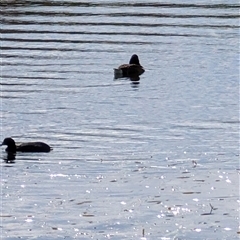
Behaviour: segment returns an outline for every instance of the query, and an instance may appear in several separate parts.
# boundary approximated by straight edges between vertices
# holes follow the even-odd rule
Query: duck
[[[139,76],[145,72],[144,68],[140,65],[139,59],[137,54],[133,54],[130,59],[129,64],[124,64],[120,65],[117,69],[114,69],[114,74],[116,79],[117,78],[126,77]]]
[[[52,149],[49,145],[43,142],[31,142],[19,143],[15,143],[15,141],[11,138],[5,138],[0,146],[7,145],[7,148],[4,150],[9,153],[23,152],[50,152]]]

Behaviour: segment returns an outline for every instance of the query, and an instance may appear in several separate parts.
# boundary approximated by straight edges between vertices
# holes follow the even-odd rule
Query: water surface
[[[3,239],[108,239],[238,239],[239,233],[239,74],[238,70],[239,38],[239,3],[235,1],[211,1],[179,2],[129,1],[6,1],[1,1],[1,113],[1,139],[10,136],[17,141],[45,141],[55,149],[47,154],[18,153],[14,161],[8,161],[6,154],[2,148],[1,179],[1,232]],[[146,71],[137,83],[127,79],[114,79],[113,68],[128,62],[133,53],[137,53]]]

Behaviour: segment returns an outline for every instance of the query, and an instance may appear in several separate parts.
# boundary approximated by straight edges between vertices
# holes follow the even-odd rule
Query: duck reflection
[[[117,77],[119,78],[114,77],[114,80],[129,80],[131,81],[131,85],[133,88],[137,88],[139,86],[140,82],[140,77],[138,76],[133,76],[129,77]]]
[[[140,79],[139,75],[133,75],[128,78],[134,83],[139,84]]]
[[[9,163],[15,163],[15,159],[16,155],[15,153],[7,153],[7,154],[3,156],[3,158],[4,162]]]

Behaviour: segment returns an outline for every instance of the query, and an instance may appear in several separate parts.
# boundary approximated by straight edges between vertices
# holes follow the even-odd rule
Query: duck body
[[[33,142],[19,143],[15,143],[15,141],[11,138],[5,138],[1,145],[7,145],[7,148],[4,150],[9,153],[24,152],[49,152],[53,149],[47,144],[42,142]]]
[[[114,69],[114,73],[116,78],[125,77],[139,76],[140,75],[144,73],[145,71],[144,69],[140,64],[138,56],[135,53],[131,58],[129,62],[129,64],[125,64],[121,65],[116,69]]]

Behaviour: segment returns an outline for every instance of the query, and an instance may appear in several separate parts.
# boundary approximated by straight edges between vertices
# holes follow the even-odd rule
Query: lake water
[[[45,141],[55,149],[49,153],[17,153],[15,160],[8,160],[3,146],[1,150],[1,233],[2,239],[162,239],[238,239],[240,235],[239,220],[239,66],[239,12],[240,6],[238,1],[167,1],[114,1],[108,0],[76,1],[21,1],[1,0],[1,141],[6,137],[12,137],[17,141]],[[127,79],[114,79],[113,69],[128,61],[135,52],[146,70],[138,82]]]

